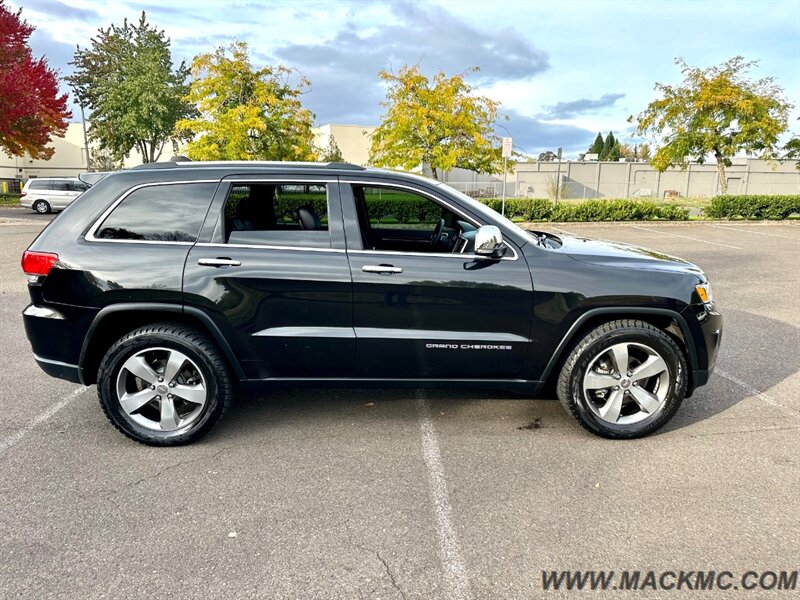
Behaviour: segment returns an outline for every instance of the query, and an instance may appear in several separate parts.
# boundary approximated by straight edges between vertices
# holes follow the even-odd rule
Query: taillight
[[[32,251],[25,251],[22,257],[21,264],[22,268],[26,275],[31,276],[47,276],[50,272],[53,266],[57,263],[59,258],[57,254],[53,253],[49,253]]]
[[[25,197],[27,194],[27,192],[23,192],[25,191],[21,192],[20,197]]]

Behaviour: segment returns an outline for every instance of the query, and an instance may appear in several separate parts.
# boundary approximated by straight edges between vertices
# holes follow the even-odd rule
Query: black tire
[[[38,200],[33,203],[32,208],[36,213],[41,214],[49,214],[52,210],[50,205],[47,201],[43,200]]]
[[[631,439],[645,436],[657,430],[669,421],[678,409],[685,395],[687,370],[684,354],[673,339],[665,332],[646,322],[635,320],[619,320],[606,323],[592,330],[579,340],[566,359],[558,379],[557,394],[564,407],[585,429],[599,436],[615,439]],[[666,364],[668,375],[668,389],[660,409],[645,417],[640,422],[624,424],[612,423],[600,417],[590,404],[590,400],[584,392],[583,381],[587,370],[595,359],[614,345],[625,342],[644,345],[657,352]],[[639,410],[634,404],[632,409]]]
[[[233,397],[234,386],[229,367],[215,344],[199,331],[180,324],[156,323],[141,327],[127,334],[111,346],[100,364],[97,382],[98,395],[102,409],[112,424],[126,436],[143,444],[158,446],[173,446],[194,442],[207,433],[222,417]],[[206,393],[206,400],[199,413],[188,426],[173,431],[158,431],[143,426],[133,420],[121,406],[117,389],[117,379],[125,361],[132,356],[150,348],[163,348],[175,350],[185,355],[196,365],[204,380]]]

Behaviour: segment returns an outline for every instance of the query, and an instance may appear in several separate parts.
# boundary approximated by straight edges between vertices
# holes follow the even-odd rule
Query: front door
[[[354,288],[354,329],[356,337],[355,375],[368,378],[445,379],[511,379],[520,376],[530,343],[533,299],[531,278],[524,256],[511,243],[505,256],[498,260],[477,259],[469,244],[479,223],[472,217],[462,214],[433,192],[367,183],[342,186],[342,200],[346,215],[350,206],[356,218],[345,220],[353,228],[347,232],[348,253]]]

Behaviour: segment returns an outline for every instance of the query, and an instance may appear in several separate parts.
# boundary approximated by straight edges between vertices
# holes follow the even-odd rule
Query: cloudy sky
[[[711,66],[738,54],[761,62],[753,76],[774,76],[790,101],[800,106],[800,0],[654,1],[477,1],[396,1],[282,2],[183,0],[137,2],[106,0],[5,0],[12,7],[22,7],[24,17],[38,29],[31,38],[35,54],[47,56],[51,64],[67,74],[76,43],[85,47],[98,28],[135,18],[144,9],[151,23],[165,30],[172,41],[174,58],[189,62],[194,55],[238,39],[250,43],[254,63],[282,63],[295,68],[313,83],[304,103],[316,114],[318,125],[332,122],[365,125],[379,123],[384,93],[376,72],[416,63],[429,74],[441,69],[451,75],[477,65],[481,70],[468,79],[476,90],[500,101],[507,120],[502,123],[517,149],[532,154],[561,146],[569,157],[585,150],[599,130],[612,130],[618,138],[631,141],[627,117],[642,110],[654,96],[653,82],[676,83],[681,79],[673,58],[681,56],[691,65]],[[800,130],[797,107],[792,114],[792,130]]]

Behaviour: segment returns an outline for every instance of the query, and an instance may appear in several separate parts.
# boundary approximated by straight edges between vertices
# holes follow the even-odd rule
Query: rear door
[[[214,319],[218,327],[231,342],[249,379],[273,378],[346,377],[352,373],[355,345],[352,323],[352,285],[345,247],[338,184],[335,177],[317,176],[269,177],[246,176],[226,178],[217,193],[200,242],[193,247],[186,262],[184,278],[184,299],[187,306],[200,308]]]
[[[530,345],[533,301],[531,276],[523,253],[510,240],[507,255],[498,261],[478,258],[453,238],[462,226],[468,230],[484,224],[476,217],[463,212],[436,192],[392,183],[354,181],[342,186],[342,199],[347,229],[348,254],[354,285],[354,328],[357,340],[356,375],[369,378],[448,379],[507,379],[519,377]],[[442,219],[445,225],[441,243],[432,245],[432,235]]]
[[[51,207],[54,209],[60,210],[66,207],[76,195],[73,188],[71,181],[66,179],[54,179],[51,184],[50,201]]]

